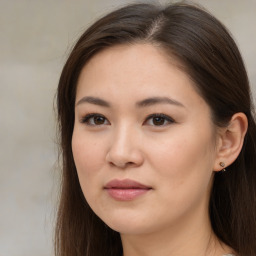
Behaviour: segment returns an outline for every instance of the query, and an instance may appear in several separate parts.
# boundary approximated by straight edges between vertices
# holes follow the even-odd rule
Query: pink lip
[[[119,180],[115,179],[107,183],[104,189],[107,190],[108,194],[115,199],[121,201],[129,201],[134,199],[146,193],[150,190],[152,189],[152,188],[148,186],[129,179]]]

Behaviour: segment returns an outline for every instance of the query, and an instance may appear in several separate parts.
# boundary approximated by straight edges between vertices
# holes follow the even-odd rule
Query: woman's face
[[[215,129],[211,120],[209,107],[196,91],[189,77],[167,59],[164,52],[149,44],[137,44],[112,47],[97,54],[84,67],[79,78],[76,97],[74,130],[72,141],[72,149],[80,183],[85,197],[94,212],[108,225],[115,230],[125,234],[139,234],[152,232],[177,225],[183,225],[197,216],[205,217],[208,212],[208,203],[212,180],[214,166],[217,162],[215,145],[216,139]]]

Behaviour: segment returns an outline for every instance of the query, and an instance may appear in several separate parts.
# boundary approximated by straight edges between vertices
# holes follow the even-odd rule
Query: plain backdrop
[[[57,148],[55,126],[55,115],[53,105],[55,93],[61,69],[73,44],[84,29],[99,17],[116,7],[132,1],[96,0],[0,0],[0,160],[0,256],[46,256],[53,255],[53,246],[52,239],[58,187],[58,170],[55,165],[57,158]],[[202,4],[226,25],[232,33],[243,55],[253,90],[255,95],[256,84],[256,0],[202,0],[196,2]]]

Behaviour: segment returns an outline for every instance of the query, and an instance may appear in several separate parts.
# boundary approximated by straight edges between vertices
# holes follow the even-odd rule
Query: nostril
[[[136,164],[132,162],[122,163],[118,163],[110,162],[108,163],[112,166],[118,167],[123,169],[128,167],[132,167],[132,166],[136,165]]]
[[[143,157],[142,153],[138,150],[133,149],[131,150],[120,150],[120,149],[116,147],[117,148],[112,147],[107,153],[105,158],[109,165],[113,167],[118,167],[122,169],[129,167],[131,167],[129,168],[139,166],[141,165],[143,161]]]

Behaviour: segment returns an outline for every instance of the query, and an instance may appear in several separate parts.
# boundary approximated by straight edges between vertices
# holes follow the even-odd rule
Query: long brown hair
[[[213,229],[218,238],[231,247],[241,256],[255,256],[256,252],[256,128],[248,79],[241,55],[234,41],[225,27],[209,13],[194,5],[182,3],[177,3],[163,7],[152,4],[134,4],[123,7],[103,17],[86,30],[74,47],[63,69],[59,82],[57,94],[57,104],[60,140],[60,148],[62,159],[62,178],[61,195],[56,228],[55,247],[57,256],[113,256],[122,255],[122,247],[119,233],[112,230],[97,217],[88,205],[80,187],[71,149],[71,144],[74,122],[74,107],[77,81],[82,68],[89,59],[103,49],[120,44],[133,44],[139,42],[156,44],[166,50],[166,58],[174,57],[179,60],[183,69],[194,82],[198,91],[211,108],[213,123],[218,126],[223,126],[227,125],[232,115],[238,112],[242,112],[246,114],[249,124],[242,151],[236,160],[225,173],[216,173],[210,199],[209,212]]]

